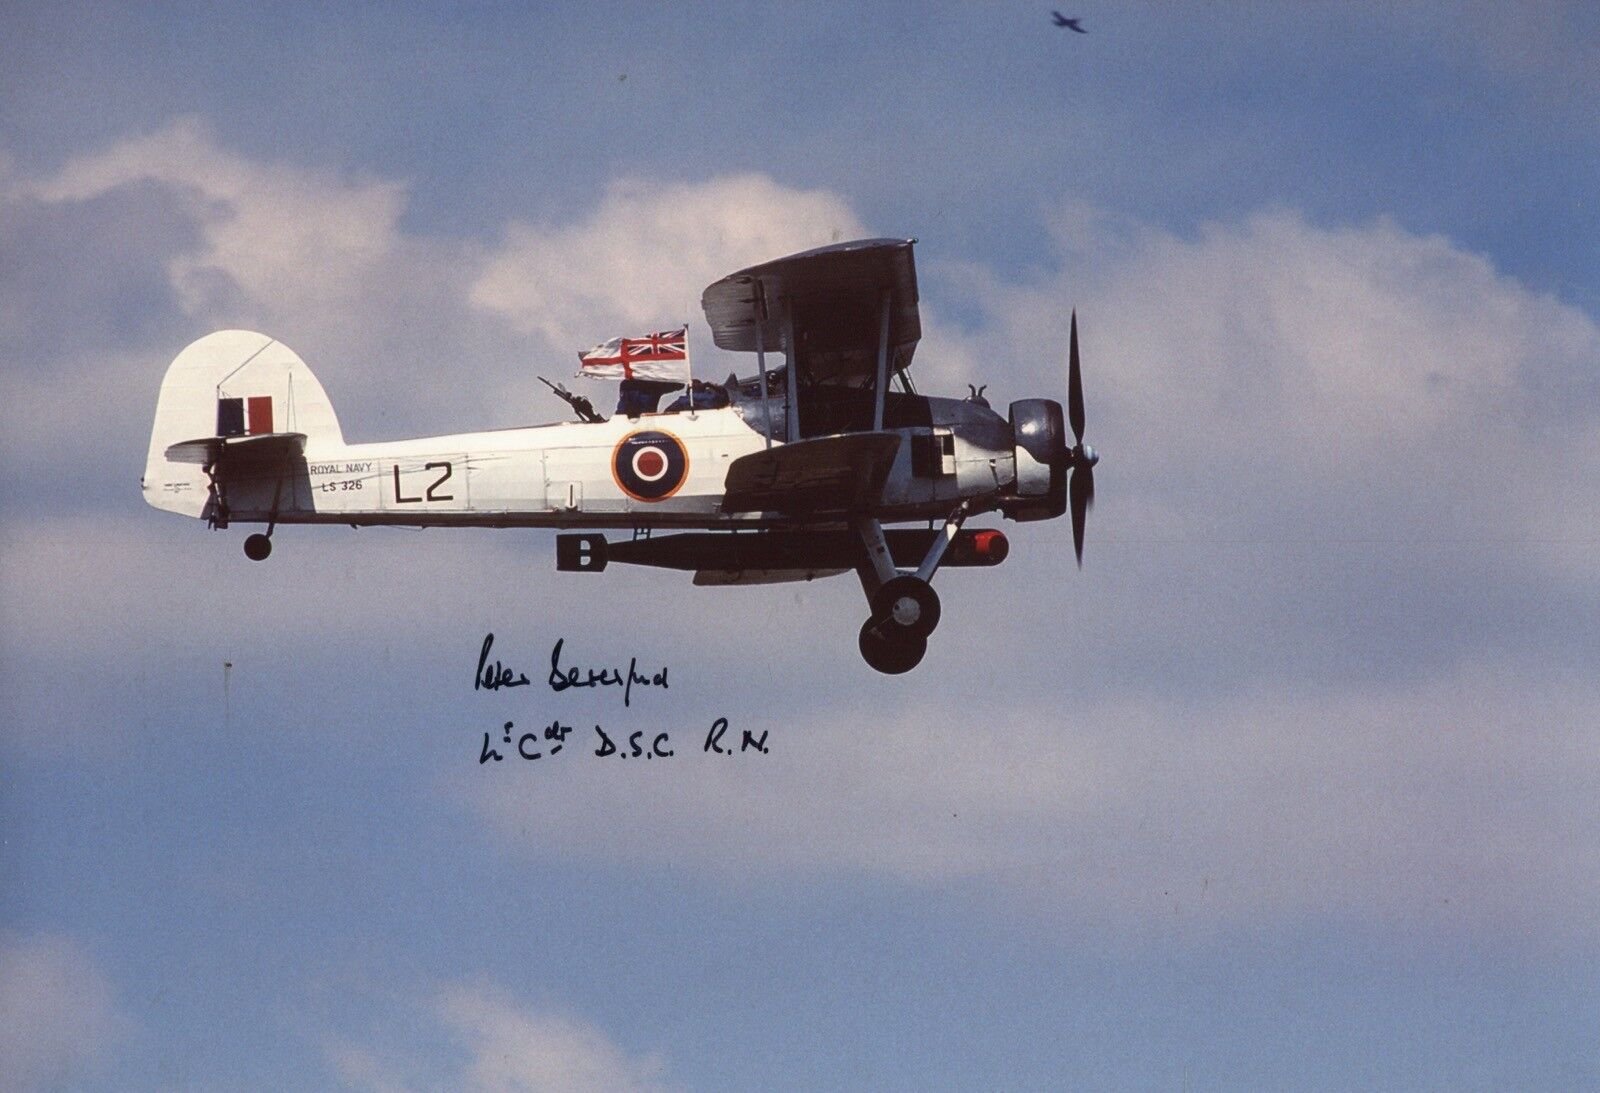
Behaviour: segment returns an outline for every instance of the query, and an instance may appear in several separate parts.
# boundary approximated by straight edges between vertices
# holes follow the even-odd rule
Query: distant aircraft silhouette
[[[1077,18],[1066,18],[1058,11],[1052,11],[1053,22],[1055,26],[1070,29],[1078,33],[1086,34],[1087,32],[1081,26],[1081,17]]]

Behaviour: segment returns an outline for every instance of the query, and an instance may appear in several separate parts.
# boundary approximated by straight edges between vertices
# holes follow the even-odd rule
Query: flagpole
[[[687,320],[684,324],[685,338],[685,358],[689,412],[689,418],[694,419],[696,415],[692,374],[692,358],[689,345],[689,330],[690,324]]]

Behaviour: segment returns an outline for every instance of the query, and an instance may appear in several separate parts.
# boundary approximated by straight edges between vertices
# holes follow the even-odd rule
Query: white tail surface
[[[204,467],[191,461],[168,459],[166,449],[181,442],[224,436],[281,433],[304,433],[307,456],[343,447],[342,431],[324,389],[304,362],[292,350],[264,334],[231,329],[208,335],[187,346],[169,366],[161,385],[143,483],[144,497],[155,507],[195,517],[202,516],[209,494],[209,480]]]

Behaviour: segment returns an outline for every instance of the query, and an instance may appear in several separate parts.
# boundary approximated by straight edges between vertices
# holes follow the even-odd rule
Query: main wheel
[[[929,583],[913,575],[899,575],[884,583],[871,599],[873,618],[891,623],[897,628],[924,638],[933,632],[939,622],[941,610],[938,596]]]
[[[254,561],[260,561],[266,559],[271,552],[272,547],[270,538],[266,534],[256,533],[247,537],[244,543],[244,551],[247,557]]]
[[[902,674],[917,666],[926,653],[927,641],[925,636],[908,632],[899,627],[880,623],[870,618],[860,629],[859,646],[862,656],[871,667],[884,674]]]

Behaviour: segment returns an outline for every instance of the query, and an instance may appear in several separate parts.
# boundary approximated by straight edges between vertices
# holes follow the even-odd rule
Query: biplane
[[[857,573],[870,608],[857,640],[866,663],[882,673],[902,673],[918,665],[941,615],[932,580],[942,566],[995,566],[1010,549],[1003,531],[966,527],[969,518],[993,512],[1014,521],[1048,520],[1070,512],[1079,566],[1098,456],[1084,441],[1084,409],[1075,312],[1070,329],[1067,408],[1050,398],[1013,401],[1002,417],[975,388],[963,399],[919,395],[908,371],[921,334],[912,240],[872,239],[822,247],[738,271],[707,286],[701,301],[715,346],[755,355],[755,373],[718,384],[640,379],[621,352],[624,398],[610,417],[556,383],[580,420],[382,443],[347,443],[323,386],[295,353],[269,336],[241,330],[216,332],[191,344],[171,363],[161,386],[142,489],[149,504],[227,528],[236,523],[266,525],[243,541],[249,559],[266,559],[279,524],[320,524],[555,528],[557,570],[596,573],[615,563],[692,570],[697,586],[766,583]],[[675,358],[653,335],[654,358]],[[682,392],[672,404],[658,408],[667,389]]]

